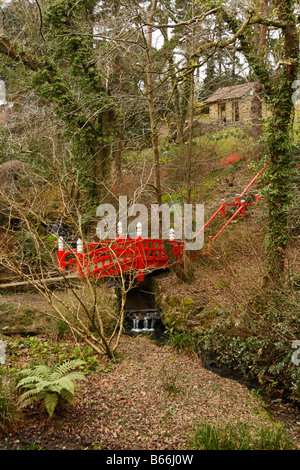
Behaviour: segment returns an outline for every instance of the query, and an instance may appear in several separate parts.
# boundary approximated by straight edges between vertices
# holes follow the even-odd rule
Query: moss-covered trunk
[[[276,279],[284,274],[285,254],[289,238],[289,227],[290,209],[293,196],[292,176],[295,169],[295,164],[293,156],[291,141],[291,119],[293,108],[290,86],[287,81],[283,80],[282,87],[278,91],[276,98],[276,102],[273,101],[272,112],[272,117],[268,129],[267,139],[269,160],[268,169],[268,181],[269,183],[267,196],[268,218],[268,230],[266,242],[267,274],[270,278]]]

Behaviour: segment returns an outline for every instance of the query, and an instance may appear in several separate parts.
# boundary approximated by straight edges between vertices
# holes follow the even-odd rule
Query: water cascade
[[[159,335],[164,328],[162,322],[159,309],[156,304],[153,286],[152,286],[150,278],[147,278],[144,283],[131,289],[128,293],[125,308],[125,318],[124,325],[126,333],[133,336],[150,334]]]

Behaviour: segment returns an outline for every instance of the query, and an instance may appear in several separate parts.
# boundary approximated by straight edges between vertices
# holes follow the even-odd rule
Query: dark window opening
[[[219,121],[220,120],[222,122],[226,122],[226,104],[224,103],[220,103],[218,106]]]
[[[233,121],[235,122],[239,121],[239,105],[238,101],[235,101],[233,104],[233,109],[234,117]]]

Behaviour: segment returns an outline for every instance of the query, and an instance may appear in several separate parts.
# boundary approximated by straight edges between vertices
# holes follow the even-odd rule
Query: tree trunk
[[[292,184],[292,179],[295,169],[291,136],[293,109],[292,97],[294,92],[293,84],[297,78],[299,69],[299,38],[297,28],[297,22],[293,0],[274,0],[272,4],[276,10],[278,18],[278,27],[282,36],[281,60],[273,70],[267,65],[266,56],[267,52],[258,51],[257,45],[252,40],[251,35],[243,34],[239,37],[242,51],[245,55],[255,75],[262,85],[264,95],[271,114],[265,134],[266,152],[269,158],[269,162],[266,177],[269,184],[267,188],[268,232],[266,240],[266,268],[267,272],[266,279],[276,283],[284,279],[285,255],[287,244],[289,240],[289,211],[293,197]],[[236,17],[225,14],[226,20],[232,27],[233,31],[237,32],[240,24]]]
[[[116,145],[114,157],[115,169],[115,175],[119,183],[120,182],[122,181],[122,151],[124,147],[124,136],[122,135],[117,135],[115,141],[116,139]]]
[[[151,24],[155,13],[157,4],[157,0],[152,0],[151,9],[148,16],[147,35],[147,80],[148,98],[149,112],[151,128],[152,144],[153,152],[154,174],[154,178],[156,198],[157,203],[160,204],[161,202],[161,189],[160,168],[159,155],[158,140],[158,136],[156,122],[156,117],[154,97],[154,88],[152,68],[152,28]]]
[[[160,205],[162,201],[161,181],[159,156],[158,137],[156,126],[156,115],[154,97],[154,87],[152,69],[152,26],[151,26],[156,9],[157,4],[157,0],[152,0],[151,9],[148,16],[147,35],[147,85],[149,109],[149,113],[151,125],[152,141],[153,153],[155,186],[156,202]],[[187,280],[186,274],[178,262],[174,255],[172,247],[169,240],[164,240],[164,246],[167,256],[172,268],[176,275],[181,280]],[[161,219],[160,221],[160,234],[161,232]]]
[[[272,139],[269,143],[269,152],[270,156],[269,169],[269,174],[271,175],[270,186],[268,197],[268,233],[266,243],[267,271],[267,279],[273,282],[277,283],[284,277],[285,259],[286,250],[289,239],[289,209],[292,198],[292,187],[293,159],[291,147],[289,142],[291,138],[291,125],[292,103],[288,96],[290,92],[287,86],[286,92],[278,90],[278,106],[274,106],[272,121],[270,125],[270,131],[272,135]],[[285,104],[284,109],[280,107],[279,103]]]
[[[262,125],[261,121],[262,117],[262,102],[263,98],[262,93],[262,87],[261,83],[256,83],[254,87],[254,93],[251,105],[251,114],[252,126],[251,130],[253,142],[257,143],[261,136],[262,130]]]
[[[267,246],[268,277],[276,282],[284,278],[285,258],[286,249],[289,239],[289,212],[293,196],[292,181],[295,168],[291,138],[293,109],[294,107],[292,99],[293,93],[293,83],[297,79],[299,67],[299,39],[296,20],[293,14],[293,2],[287,1],[283,3],[278,1],[279,18],[288,23],[283,30],[284,48],[283,46],[285,64],[281,65],[276,82],[274,82],[274,93],[272,97],[272,117],[268,134],[268,144],[270,157],[269,174],[271,175],[268,199],[268,212],[269,216]]]

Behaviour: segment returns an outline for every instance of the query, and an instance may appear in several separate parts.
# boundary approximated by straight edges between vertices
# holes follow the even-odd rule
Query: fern
[[[41,365],[31,369],[23,369],[18,373],[22,377],[17,384],[17,388],[25,390],[20,397],[19,403],[22,408],[30,405],[37,400],[43,400],[46,409],[50,417],[52,417],[59,399],[63,399],[70,403],[73,402],[75,394],[75,381],[85,379],[85,374],[80,371],[73,371],[73,369],[86,363],[80,360],[70,360],[51,369],[45,365]]]

